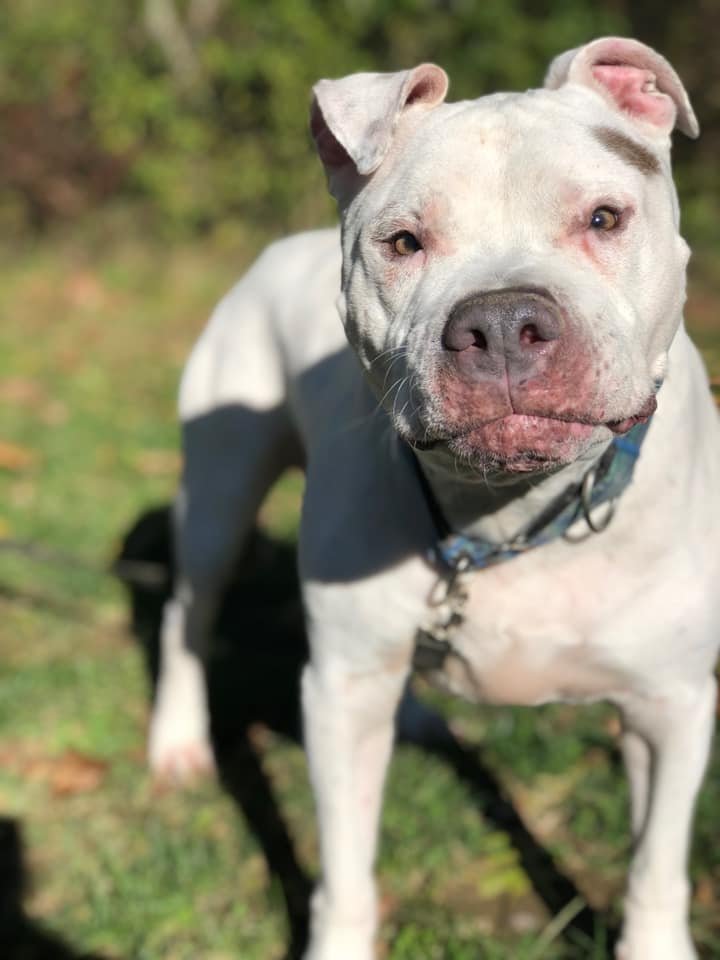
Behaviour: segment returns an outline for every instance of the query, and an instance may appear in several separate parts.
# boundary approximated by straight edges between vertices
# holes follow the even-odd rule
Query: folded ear
[[[648,135],[667,135],[676,127],[693,139],[699,135],[699,126],[683,84],[670,63],[651,48],[635,40],[611,37],[600,39],[560,55],[551,64],[545,79],[545,88],[556,89],[568,83],[582,84],[600,93],[608,102],[642,127]]]
[[[313,89],[314,98],[311,110],[311,130],[319,155],[330,177],[350,163],[361,177],[371,174],[379,167],[389,150],[396,124],[403,112],[411,106],[431,108],[444,101],[448,86],[448,79],[443,69],[433,64],[423,64],[410,70],[396,73],[359,73],[335,80],[320,80]]]

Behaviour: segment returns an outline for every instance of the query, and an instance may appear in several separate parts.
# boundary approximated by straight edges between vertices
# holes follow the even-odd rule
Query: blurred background
[[[69,0],[56,7],[38,0],[6,0],[0,42],[0,117],[3,132],[0,159],[3,231],[42,231],[55,225],[76,226],[89,216],[119,208],[139,226],[167,240],[207,234],[227,222],[263,225],[268,230],[285,231],[307,226],[329,216],[321,177],[308,145],[306,118],[309,88],[319,76],[338,76],[361,69],[395,70],[431,58],[444,65],[452,76],[452,98],[461,99],[490,91],[538,86],[550,57],[589,38],[610,33],[635,36],[663,51],[681,73],[703,124],[703,139],[690,149],[680,145],[678,167],[685,198],[685,215],[694,239],[716,239],[720,96],[720,54],[708,40],[720,30],[720,13],[714,0],[694,0],[682,5],[642,0],[484,0],[359,0],[344,2],[317,0],[136,0],[119,4]]]
[[[262,510],[258,540],[242,566],[219,627],[213,684],[221,778],[184,791],[158,790],[145,773],[144,745],[158,615],[167,582],[167,513],[180,466],[174,397],[182,364],[214,304],[268,240],[282,233],[332,223],[334,214],[307,130],[309,91],[316,79],[361,70],[395,70],[433,59],[451,74],[451,100],[539,84],[553,55],[610,32],[637,37],[668,56],[686,83],[703,131],[697,143],[678,137],[674,148],[685,235],[694,249],[687,320],[706,357],[715,389],[720,383],[719,302],[720,6],[711,0],[361,0],[62,0],[4,0],[0,17],[0,933],[0,956],[14,960],[93,957],[132,960],[276,960],[297,955],[304,934],[306,890],[316,868],[310,796],[297,732],[296,675],[303,653],[291,557],[302,478],[286,476]],[[614,742],[618,721],[610,709],[480,710],[422,695],[451,717],[453,737],[406,745],[398,751],[389,783],[380,863],[384,956],[393,960],[608,958],[627,855],[626,795]],[[720,860],[716,842],[720,763],[716,755],[701,802],[693,857],[694,927],[704,958],[720,958]]]

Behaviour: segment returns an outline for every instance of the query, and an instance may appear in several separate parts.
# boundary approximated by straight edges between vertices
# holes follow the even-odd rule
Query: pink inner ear
[[[447,91],[447,78],[443,70],[431,64],[423,64],[413,70],[414,81],[405,101],[407,105],[419,102],[438,103],[443,100]]]
[[[657,90],[655,86],[655,75],[652,71],[636,67],[617,64],[599,64],[592,67],[593,78],[608,90],[619,107],[633,116],[659,127],[672,128],[675,118],[675,108],[671,98]]]

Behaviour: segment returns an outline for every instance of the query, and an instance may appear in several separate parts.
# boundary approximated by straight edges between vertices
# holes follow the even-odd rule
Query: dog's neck
[[[426,451],[418,454],[419,461],[438,506],[449,526],[454,533],[496,544],[510,541],[532,524],[548,506],[571,486],[578,486],[589,469],[600,459],[609,443],[594,445],[575,461],[553,472],[525,475],[517,475],[483,472],[458,466],[444,452]]]

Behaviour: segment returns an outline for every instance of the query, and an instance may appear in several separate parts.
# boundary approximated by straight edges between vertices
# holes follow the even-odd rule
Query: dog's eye
[[[409,256],[422,249],[420,242],[413,234],[408,231],[401,231],[392,237],[390,241],[396,254],[400,256]]]
[[[620,214],[608,207],[600,207],[594,210],[590,219],[590,228],[597,231],[606,232],[616,229],[620,222]]]

